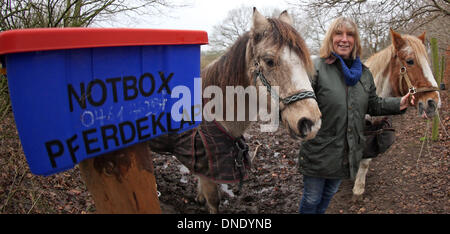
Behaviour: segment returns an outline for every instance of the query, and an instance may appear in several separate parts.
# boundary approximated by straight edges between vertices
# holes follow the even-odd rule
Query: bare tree
[[[252,15],[251,10],[247,7],[241,6],[241,7],[230,10],[227,15],[225,19],[220,23],[214,26],[213,25],[213,30],[209,40],[210,40],[210,45],[216,50],[223,50],[227,48],[235,42],[237,38],[243,34],[250,29],[250,24]]]
[[[301,0],[292,0],[288,3],[298,10],[309,16],[309,21],[317,35],[324,36],[323,26],[330,23],[331,20],[339,16],[344,15],[351,17],[356,21],[360,28],[361,33],[361,37],[367,56],[385,47],[390,41],[388,31],[390,27],[403,33],[418,34],[425,29],[429,29],[433,25],[440,25],[440,30],[428,32],[428,34],[435,36],[439,34],[444,41],[443,46],[446,47],[449,38],[448,31],[450,11],[450,0],[342,0],[317,0],[313,1]],[[433,26],[437,29],[439,26]],[[313,39],[317,40],[317,36]]]
[[[251,25],[252,13],[252,7],[242,5],[242,6],[236,8],[229,11],[225,19],[218,24],[213,26],[213,30],[209,38],[210,44],[214,50],[224,50],[230,46],[243,34],[250,29]],[[272,17],[278,16],[281,14],[281,10],[272,8],[266,8],[261,10],[262,14]]]
[[[436,13],[445,16],[450,16],[450,4],[449,0],[355,0],[320,0],[310,1],[298,0],[296,1],[290,1],[291,4],[301,7],[307,7],[327,9],[334,9],[337,15],[341,15],[344,14],[350,10],[356,10],[362,13],[363,12],[369,10],[385,14],[379,15],[380,21],[395,23],[406,23],[413,19],[415,19],[432,13]]]
[[[312,54],[318,54],[323,37],[326,31],[326,25],[329,19],[329,17],[327,13],[328,9],[324,10],[317,8],[312,8],[307,11],[303,11],[302,9],[297,9],[293,8],[291,14],[294,19],[296,28],[300,33],[304,39],[308,46]],[[322,11],[321,13],[318,11]]]
[[[176,4],[174,0],[81,0],[0,0],[0,31],[11,29],[24,28],[49,27],[83,27],[91,25],[96,20],[104,20],[110,18],[119,13],[134,12],[141,14],[158,14],[162,8],[164,8],[184,5]]]

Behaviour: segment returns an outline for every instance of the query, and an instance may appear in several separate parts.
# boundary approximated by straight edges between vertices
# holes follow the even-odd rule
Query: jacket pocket
[[[322,152],[334,142],[336,138],[336,136],[326,135],[322,135],[320,136],[316,136],[315,138],[308,141],[301,145],[305,148],[305,149],[311,153],[315,153]]]

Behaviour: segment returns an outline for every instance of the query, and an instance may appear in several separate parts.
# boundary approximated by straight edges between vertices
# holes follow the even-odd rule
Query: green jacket
[[[363,65],[363,71],[360,81],[354,86],[346,86],[344,78],[341,69],[340,61],[332,57],[327,59],[319,58],[314,59],[316,74],[312,83],[322,115],[322,125],[316,137],[310,140],[301,143],[299,158],[299,171],[305,175],[333,179],[355,178],[363,152],[365,144],[365,138],[363,134],[366,114],[374,116],[400,114],[406,111],[400,111],[400,98],[388,97],[390,98],[381,98],[376,95],[376,89],[372,75],[368,68]]]

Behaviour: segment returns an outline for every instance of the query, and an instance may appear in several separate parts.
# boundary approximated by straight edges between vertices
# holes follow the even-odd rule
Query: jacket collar
[[[328,58],[325,59],[325,63],[329,64],[329,65],[334,63],[337,59],[334,55],[331,54]]]
[[[333,55],[332,54],[327,58],[325,59],[325,63],[330,65],[336,62],[337,58]],[[366,68],[367,68],[364,63],[362,63],[363,69]]]

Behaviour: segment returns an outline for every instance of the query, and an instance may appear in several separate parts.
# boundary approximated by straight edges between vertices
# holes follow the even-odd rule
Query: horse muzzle
[[[423,101],[419,101],[418,108],[418,114],[421,116],[425,113],[427,117],[434,117],[438,108],[438,104],[432,99],[428,99],[425,103]]]
[[[312,98],[303,99],[286,106],[280,113],[282,123],[288,130],[292,138],[297,139],[308,140],[314,138],[321,126],[321,113],[316,100]]]
[[[313,121],[307,118],[303,118],[299,120],[297,126],[298,126],[298,130],[300,134],[300,138],[307,140],[310,139],[314,138],[316,135],[321,126],[321,119],[320,119],[314,123]]]

